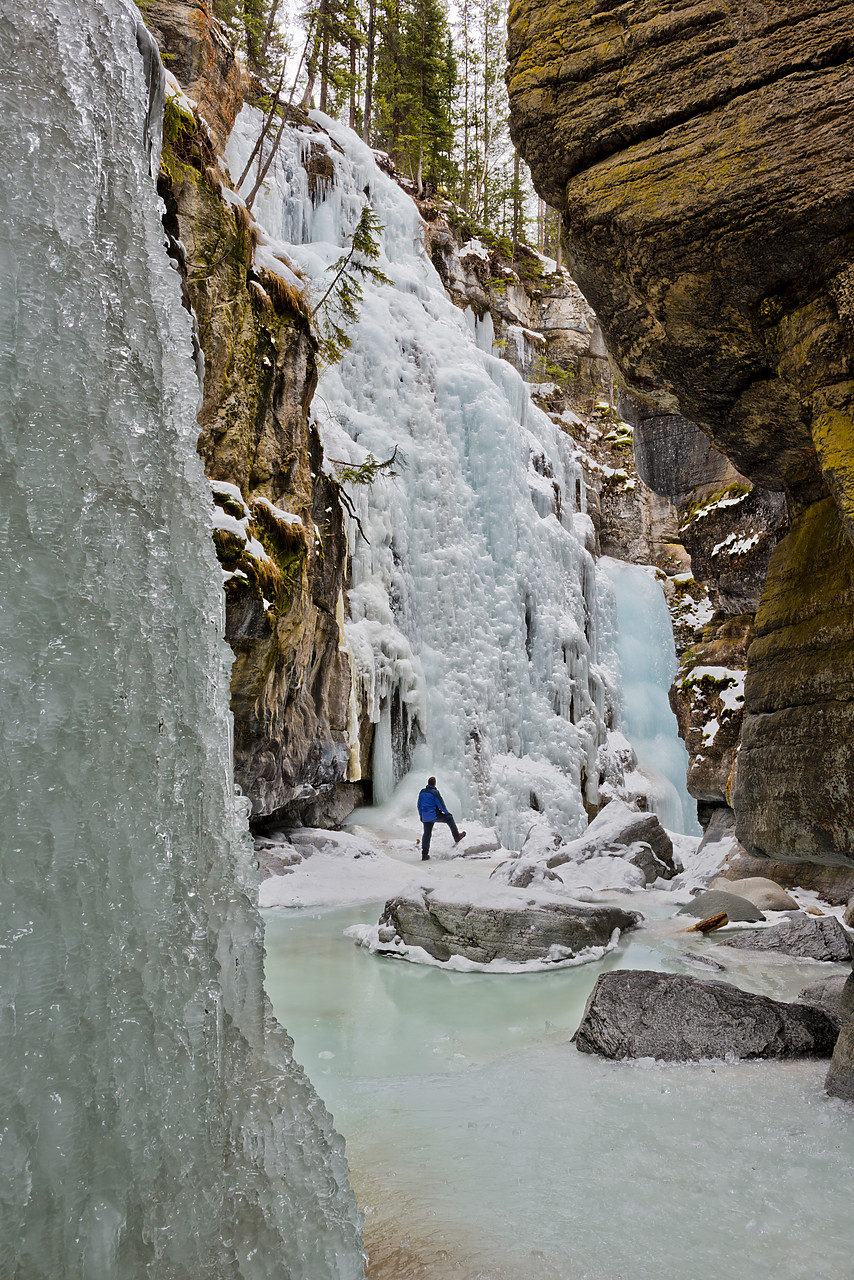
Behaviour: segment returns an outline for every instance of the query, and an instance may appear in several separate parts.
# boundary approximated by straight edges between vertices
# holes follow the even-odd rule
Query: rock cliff
[[[321,446],[307,414],[317,379],[316,346],[297,274],[285,262],[259,251],[260,229],[223,183],[222,149],[248,86],[239,62],[204,0],[153,0],[145,15],[170,68],[178,71],[167,100],[159,190],[166,207],[164,224],[189,305],[196,316],[205,372],[199,447],[217,504],[215,539],[225,578],[226,636],[236,654],[232,675],[236,780],[250,800],[255,819],[311,805],[317,817],[343,793],[352,792],[347,727],[350,697],[349,661],[340,641],[347,552],[343,515],[335,483],[321,471]]]
[[[854,857],[854,828],[845,809],[854,781],[854,763],[844,745],[854,726],[849,580],[854,559],[854,347],[854,151],[850,145],[854,51],[850,4],[831,10],[813,0],[780,7],[700,2],[599,4],[591,0],[517,1],[510,10],[509,75],[513,133],[544,196],[562,211],[568,263],[602,326],[604,339],[626,390],[662,415],[696,424],[757,489],[784,494],[793,529],[774,549],[748,659],[743,747],[729,788],[740,838],[750,851],[779,859],[849,863]]]

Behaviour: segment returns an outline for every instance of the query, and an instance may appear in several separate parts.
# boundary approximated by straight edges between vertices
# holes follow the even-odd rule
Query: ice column
[[[669,704],[668,691],[677,669],[672,623],[660,584],[644,568],[604,557],[599,564],[614,588],[618,624],[616,642],[622,677],[622,706],[623,728],[636,753],[639,769],[647,781],[650,804],[667,829],[697,835],[700,830],[696,815],[696,803],[688,794],[686,782],[688,762],[687,752],[678,735],[675,717]]]
[[[5,69],[0,85],[0,536],[2,708],[0,966],[0,1275],[28,1280],[308,1278],[362,1276],[358,1212],[348,1185],[342,1142],[269,1013],[263,990],[263,950],[245,816],[235,810],[229,748],[228,653],[221,635],[221,591],[209,531],[209,492],[195,451],[197,392],[189,320],[167,260],[147,149],[158,150],[146,120],[161,109],[159,57],[127,0],[1,0]]]

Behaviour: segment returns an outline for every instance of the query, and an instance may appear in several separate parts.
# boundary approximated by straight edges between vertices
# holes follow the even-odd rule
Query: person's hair
[[[432,776],[428,778],[427,786],[436,786],[436,777]]]

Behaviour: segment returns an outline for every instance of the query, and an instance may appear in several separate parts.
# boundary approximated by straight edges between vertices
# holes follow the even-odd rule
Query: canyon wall
[[[235,776],[259,820],[285,810],[321,818],[351,809],[361,797],[349,756],[350,669],[340,630],[347,563],[346,533],[337,486],[321,469],[321,445],[309,421],[309,408],[317,380],[316,345],[299,274],[264,248],[262,229],[229,191],[222,150],[250,86],[246,73],[205,0],[153,0],[145,15],[173,77],[168,93],[159,186],[171,254],[195,317],[205,373],[199,448],[217,505],[215,541],[224,572],[226,636],[235,653],[231,685],[235,732]]]
[[[845,745],[854,726],[850,606],[854,521],[854,349],[854,149],[851,145],[854,36],[851,3],[829,10],[814,1],[774,9],[750,3],[626,3],[604,6],[591,0],[519,1],[511,7],[508,74],[513,133],[542,194],[562,212],[568,264],[602,326],[604,339],[625,391],[675,423],[680,417],[697,426],[757,490],[784,496],[791,528],[773,550],[749,650],[742,746],[727,788],[744,848],[776,859],[849,865],[854,855],[854,829],[848,809],[854,765]],[[693,449],[690,432],[676,429],[674,450]]]

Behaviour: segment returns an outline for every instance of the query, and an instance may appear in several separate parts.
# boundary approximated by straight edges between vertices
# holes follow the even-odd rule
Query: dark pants
[[[434,822],[423,822],[422,851],[422,857],[428,856],[430,847]],[[455,841],[459,839],[459,832],[453,817],[450,813],[445,814],[437,814],[436,821],[444,823],[450,826],[451,832]]]

